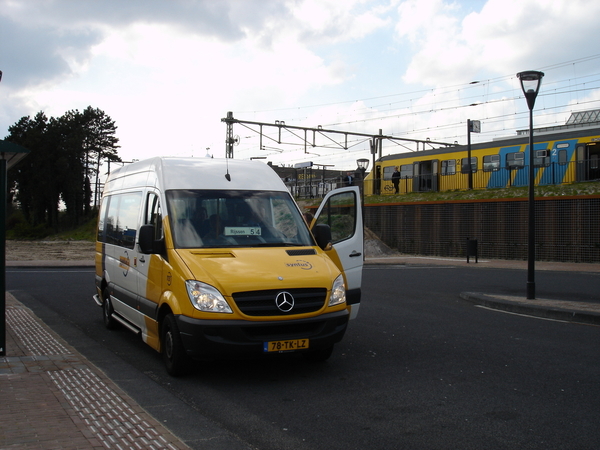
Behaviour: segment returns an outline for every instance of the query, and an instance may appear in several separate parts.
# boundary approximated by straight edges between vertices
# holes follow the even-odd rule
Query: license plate
[[[298,350],[309,349],[309,339],[298,339],[296,340],[270,341],[264,343],[264,352],[285,352]]]

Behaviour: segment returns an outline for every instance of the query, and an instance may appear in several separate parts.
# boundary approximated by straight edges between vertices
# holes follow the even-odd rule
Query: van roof
[[[271,167],[261,162],[242,160],[210,158],[189,158],[156,157],[129,164],[111,172],[105,186],[111,190],[141,186],[155,186],[160,179],[159,185],[165,190],[178,189],[197,189],[254,190],[287,191],[287,187]]]

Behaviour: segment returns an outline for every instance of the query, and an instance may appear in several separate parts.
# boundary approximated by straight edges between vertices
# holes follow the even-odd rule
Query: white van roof
[[[179,189],[199,189],[248,190],[287,191],[287,187],[271,167],[261,162],[242,160],[207,158],[186,158],[156,157],[126,165],[110,173],[105,189],[110,190],[129,188],[139,186],[150,186],[160,185],[164,190]]]

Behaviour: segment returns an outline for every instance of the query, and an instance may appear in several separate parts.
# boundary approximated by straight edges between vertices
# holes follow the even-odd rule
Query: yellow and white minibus
[[[271,167],[261,162],[203,158],[156,158],[128,164],[110,173],[105,185],[99,214],[95,263],[96,303],[102,307],[105,327],[123,326],[140,335],[143,341],[162,354],[168,372],[175,376],[184,372],[190,359],[206,359],[266,355],[284,352],[302,352],[308,359],[325,360],[331,355],[334,345],[343,338],[349,319],[356,317],[360,303],[363,256],[363,225],[358,187],[348,187],[330,192],[322,202],[311,225],[305,222],[300,210],[285,185]]]

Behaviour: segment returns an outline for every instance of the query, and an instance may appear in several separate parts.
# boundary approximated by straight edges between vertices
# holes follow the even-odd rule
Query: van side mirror
[[[141,252],[145,254],[160,254],[164,253],[164,240],[154,240],[155,233],[155,229],[154,225],[148,224],[141,226],[139,230],[139,238],[138,242]]]
[[[316,224],[312,229],[312,231],[318,246],[322,249],[324,249],[330,244],[332,240],[332,236],[330,227],[326,224]]]

